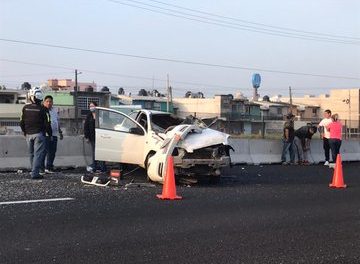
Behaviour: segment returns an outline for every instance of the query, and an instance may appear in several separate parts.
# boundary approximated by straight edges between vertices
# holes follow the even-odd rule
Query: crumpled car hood
[[[201,128],[197,127],[196,130],[186,135],[184,139],[178,142],[177,146],[184,149],[188,152],[193,152],[194,150],[203,148],[214,145],[221,144],[228,145],[228,139],[229,135],[225,133],[208,128]],[[176,127],[165,135],[168,137],[173,137],[175,133],[177,134],[181,134],[180,129],[181,125]]]

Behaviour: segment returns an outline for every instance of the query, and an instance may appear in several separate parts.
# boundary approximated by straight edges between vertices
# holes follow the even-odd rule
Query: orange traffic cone
[[[328,187],[337,188],[345,188],[347,187],[345,183],[344,185],[342,166],[342,163],[340,154],[337,154],[336,163],[334,171],[332,183],[328,185],[330,186]]]
[[[160,199],[177,200],[182,199],[182,197],[176,195],[175,177],[174,174],[174,165],[173,156],[169,156],[168,159],[166,173],[163,186],[162,194],[159,194],[156,196]]]

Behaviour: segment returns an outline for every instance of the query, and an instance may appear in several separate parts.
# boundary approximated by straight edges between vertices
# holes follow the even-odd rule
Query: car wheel
[[[219,184],[221,180],[221,176],[219,175],[217,176],[210,176],[209,179],[209,183],[212,184]]]
[[[221,173],[220,169],[215,169],[217,170],[214,170],[212,174],[209,177],[209,183],[212,184],[216,184],[220,183],[221,177]]]
[[[154,152],[150,152],[147,156],[145,161],[146,177],[146,178],[148,182],[152,182],[148,175],[147,170],[148,172],[148,168],[150,164],[150,162],[149,161],[151,157],[155,155],[155,153]]]

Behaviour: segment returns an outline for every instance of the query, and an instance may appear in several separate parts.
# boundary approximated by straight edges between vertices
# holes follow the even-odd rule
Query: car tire
[[[149,177],[147,172],[148,170],[149,165],[150,165],[149,161],[151,157],[155,155],[155,153],[154,152],[150,152],[147,156],[145,162],[146,175],[146,179],[148,182],[152,182],[152,181]]]
[[[219,184],[221,180],[221,176],[219,175],[217,176],[210,176],[209,179],[209,183],[212,184]]]

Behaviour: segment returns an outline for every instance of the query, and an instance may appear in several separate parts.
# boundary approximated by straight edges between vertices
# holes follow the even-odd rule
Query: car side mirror
[[[139,127],[133,127],[132,129],[131,127],[129,131],[131,134],[144,135],[144,131]]]

